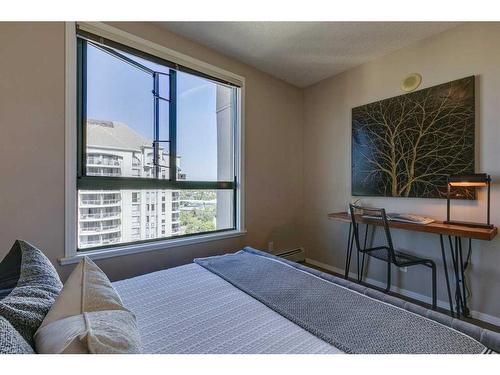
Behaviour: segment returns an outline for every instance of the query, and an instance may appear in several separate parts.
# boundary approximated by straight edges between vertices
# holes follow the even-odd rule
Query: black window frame
[[[176,75],[178,71],[188,73],[233,88],[233,103],[237,103],[239,85],[206,74],[174,63],[156,56],[111,40],[83,31],[77,27],[77,75],[76,79],[77,93],[76,119],[77,129],[77,174],[76,185],[77,191],[134,189],[135,190],[233,190],[232,209],[232,226],[228,228],[182,235],[177,235],[91,247],[81,248],[77,247],[77,252],[85,252],[102,249],[127,246],[135,244],[156,242],[179,238],[205,235],[236,230],[238,221],[237,215],[238,209],[237,204],[238,186],[236,150],[241,146],[237,142],[237,116],[241,116],[233,106],[233,169],[234,179],[230,181],[186,181],[177,179],[177,84]],[[155,110],[153,150],[156,159],[159,154],[156,149],[160,143],[169,143],[169,179],[158,178],[160,166],[158,162],[155,163],[155,178],[133,177],[90,176],[86,174],[86,151],[87,147],[86,130],[87,116],[86,63],[87,59],[86,48],[88,43],[108,51],[119,50],[162,65],[169,68],[170,95],[169,100],[169,141],[159,139],[159,126],[158,115]],[[159,91],[156,85],[157,79],[152,91],[155,101],[168,100],[159,97]]]

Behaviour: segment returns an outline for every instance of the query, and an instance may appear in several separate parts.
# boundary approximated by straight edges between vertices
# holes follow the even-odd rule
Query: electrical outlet
[[[274,250],[274,243],[275,242],[271,241],[269,242],[268,243],[268,252],[272,253]]]

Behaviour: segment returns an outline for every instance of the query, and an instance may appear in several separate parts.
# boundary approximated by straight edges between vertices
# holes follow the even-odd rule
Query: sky
[[[87,117],[91,119],[123,122],[148,139],[153,139],[153,79],[151,75],[132,66],[88,44],[87,53]],[[177,72],[177,153],[181,158],[181,168],[188,180],[212,181],[217,179],[216,94],[217,83],[182,72]],[[168,136],[168,102],[161,101],[160,116],[160,139],[165,140]],[[133,58],[156,71],[168,72],[168,68],[139,58]],[[160,76],[160,95],[168,98],[168,76]]]

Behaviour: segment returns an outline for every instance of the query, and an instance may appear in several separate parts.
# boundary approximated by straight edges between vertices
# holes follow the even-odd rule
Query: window
[[[238,105],[239,87],[115,42],[78,30],[77,35],[77,130],[78,137],[77,170],[78,208],[77,212],[78,234],[78,250],[87,250],[133,243],[236,229],[237,179],[235,156],[237,147],[236,126],[239,120]],[[173,220],[157,229],[156,222],[164,222],[165,213]],[[155,210],[155,202],[161,202],[161,210]],[[141,219],[140,212],[147,213]]]

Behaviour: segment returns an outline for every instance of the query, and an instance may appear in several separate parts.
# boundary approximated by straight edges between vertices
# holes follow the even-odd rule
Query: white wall
[[[472,75],[478,75],[476,90],[478,104],[477,113],[477,170],[490,173],[494,182],[492,189],[492,223],[500,224],[500,100],[500,23],[473,23],[460,26],[376,60],[367,63],[307,88],[304,93],[304,221],[304,242],[308,257],[335,267],[344,268],[347,226],[326,220],[326,213],[345,210],[351,198],[351,108],[400,94],[400,80],[409,73],[417,72],[423,75],[423,88]],[[500,318],[500,237],[491,242],[473,242],[472,266],[469,273],[470,284],[473,290],[471,308]],[[446,290],[440,256],[439,237],[434,235],[394,231],[395,244],[403,249],[430,257],[438,262],[439,299],[447,301]],[[400,198],[367,198],[362,201],[391,210],[427,215],[439,219],[445,219],[447,203],[443,200]],[[394,284],[414,292],[430,296],[430,277],[428,269],[415,267],[397,275]],[[482,193],[477,202],[453,202],[453,214],[456,219],[485,221],[485,199]],[[369,276],[385,282],[385,266],[375,260],[370,263]]]

